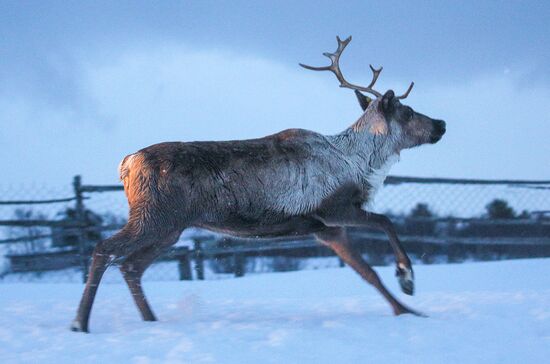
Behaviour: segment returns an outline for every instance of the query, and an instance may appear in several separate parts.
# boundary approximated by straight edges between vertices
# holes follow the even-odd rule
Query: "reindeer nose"
[[[446,131],[446,125],[445,121],[441,120],[434,120],[433,123],[433,130],[431,134],[430,141],[431,143],[435,143],[439,141],[445,133]]]
[[[436,120],[435,123],[436,128],[441,134],[442,136],[446,131],[446,125],[445,121],[441,120]]]

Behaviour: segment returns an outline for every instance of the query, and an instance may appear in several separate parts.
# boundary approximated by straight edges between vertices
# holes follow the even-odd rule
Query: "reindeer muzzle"
[[[434,120],[433,123],[433,129],[430,136],[430,143],[434,144],[438,142],[446,132],[446,123],[442,120]]]

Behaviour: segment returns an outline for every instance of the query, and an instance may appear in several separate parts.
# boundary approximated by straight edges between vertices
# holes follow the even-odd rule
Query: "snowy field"
[[[550,259],[501,262],[422,266],[416,266],[417,295],[413,297],[399,296],[403,301],[427,314],[429,318],[408,316],[393,317],[389,307],[377,293],[348,268],[265,274],[227,280],[182,282],[145,282],[145,288],[160,321],[152,323],[141,322],[126,287],[121,284],[104,284],[100,288],[90,323],[91,334],[74,333],[68,330],[83,288],[81,284],[0,284],[0,363],[351,363],[547,363],[550,356]],[[398,292],[391,266],[376,269],[393,292]]]

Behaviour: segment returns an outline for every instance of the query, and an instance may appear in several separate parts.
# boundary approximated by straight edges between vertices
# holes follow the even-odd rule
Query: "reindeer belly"
[[[213,231],[238,237],[255,238],[265,238],[291,236],[301,236],[315,233],[324,230],[325,226],[319,221],[311,217],[305,216],[300,216],[290,217],[283,219],[271,219],[267,217],[255,219],[246,218],[241,216],[233,216],[219,222],[208,222],[197,224],[197,226]]]

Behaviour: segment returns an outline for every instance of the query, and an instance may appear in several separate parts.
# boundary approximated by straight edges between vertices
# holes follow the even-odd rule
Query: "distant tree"
[[[52,230],[53,237],[52,242],[52,247],[62,247],[77,246],[78,244],[80,235],[74,228],[62,226],[57,227],[53,227]],[[103,218],[91,210],[85,208],[84,213],[84,222],[89,226],[101,226],[103,223]],[[58,212],[57,216],[58,220],[69,223],[77,221],[77,211],[73,208],[70,207]],[[87,244],[93,244],[102,238],[101,232],[98,230],[89,230],[85,232]]]
[[[35,226],[31,226],[27,227],[12,227],[8,228],[8,236],[11,238],[24,238],[28,236],[29,240],[23,241],[22,244],[10,244],[9,251],[12,253],[32,253],[43,250],[45,249],[46,239],[42,238],[39,238],[39,236],[48,234],[48,229],[43,227]],[[13,216],[15,220],[23,221],[36,220],[45,220],[46,216],[42,213],[36,211],[32,209],[18,208],[14,210]]]
[[[409,215],[410,217],[417,218],[426,218],[433,217],[434,213],[430,210],[428,204],[424,203],[417,203],[417,204],[411,211]]]
[[[517,218],[520,219],[529,219],[531,217],[530,213],[526,210],[524,210],[520,213],[522,214],[517,215]]]
[[[488,204],[487,203],[486,207],[487,214],[490,219],[512,219],[516,217],[516,213],[513,208],[509,206],[506,200],[499,199],[495,199]]]
[[[430,209],[427,203],[417,203],[416,205],[410,212],[406,218],[404,228],[404,233],[412,235],[433,235],[436,223],[435,219],[430,219],[436,215],[430,210]]]

